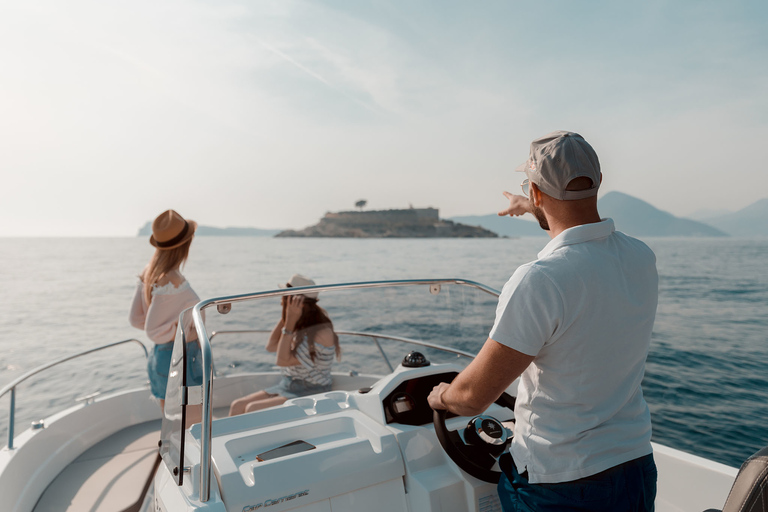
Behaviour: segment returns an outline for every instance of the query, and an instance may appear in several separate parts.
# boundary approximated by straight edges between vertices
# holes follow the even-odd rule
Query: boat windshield
[[[205,300],[183,314],[179,326],[184,325],[189,314],[194,317],[195,333],[177,331],[166,400],[161,442],[164,461],[180,485],[184,471],[184,421],[190,405],[202,402],[202,427],[200,453],[201,496],[206,500],[210,476],[211,419],[214,412],[225,415],[229,403],[221,403],[227,386],[217,386],[216,381],[231,383],[257,373],[273,372],[276,384],[280,376],[275,370],[275,354],[265,350],[269,337],[284,312],[281,303],[285,296],[301,294],[319,299],[317,303],[331,322],[340,345],[341,361],[333,359],[334,388],[343,389],[343,380],[358,375],[386,375],[395,369],[409,352],[418,351],[433,363],[450,362],[464,367],[484,343],[493,323],[498,292],[475,282],[457,279],[431,279],[326,285],[285,289]],[[191,367],[182,362],[194,344],[203,364],[202,387],[197,387],[186,371]],[[197,454],[188,453],[186,465],[197,463]]]
[[[190,396],[200,396],[200,388],[193,387],[193,375],[187,374],[187,368],[192,367],[192,362],[186,360],[192,357],[189,340],[198,340],[193,327],[192,308],[181,312],[179,326],[187,326],[186,328],[178,327],[174,343],[169,371],[161,431],[160,453],[165,463],[170,469],[178,485],[182,485],[183,479],[183,467],[180,462],[184,460],[184,427],[187,416],[187,408]]]

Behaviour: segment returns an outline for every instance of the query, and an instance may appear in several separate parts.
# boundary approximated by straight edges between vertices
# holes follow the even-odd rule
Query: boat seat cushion
[[[768,447],[765,447],[749,458],[742,465],[737,476],[724,506],[721,512],[768,512]],[[704,512],[718,512],[714,508]]]

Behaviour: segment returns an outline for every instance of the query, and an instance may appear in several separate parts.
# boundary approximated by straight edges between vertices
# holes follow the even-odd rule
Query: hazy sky
[[[314,223],[327,211],[353,209],[356,200],[367,199],[369,209],[438,206],[443,216],[492,213],[506,206],[502,190],[518,191],[522,177],[512,170],[527,158],[530,140],[558,128],[580,132],[597,149],[604,172],[603,193],[617,189],[679,216],[703,209],[740,209],[768,195],[768,1],[752,1],[461,1],[166,1],[0,0],[0,236],[131,236],[145,222],[169,207],[205,225],[298,229]]]

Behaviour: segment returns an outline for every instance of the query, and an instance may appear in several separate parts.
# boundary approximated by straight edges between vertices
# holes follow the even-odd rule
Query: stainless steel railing
[[[203,396],[200,446],[200,491],[199,498],[202,503],[210,500],[212,423],[212,389],[213,363],[210,339],[206,331],[202,310],[215,305],[227,311],[233,303],[256,299],[334,290],[342,290],[429,285],[431,290],[435,287],[438,293],[442,284],[453,284],[474,287],[498,298],[499,291],[473,281],[453,278],[448,279],[406,280],[378,281],[298,287],[248,294],[229,296],[204,300],[195,305],[192,311],[195,328],[200,346],[203,370],[202,389]]]
[[[21,383],[34,376],[46,370],[63,363],[95,352],[107,349],[127,343],[136,343],[142,348],[146,360],[148,353],[146,348],[141,341],[132,338],[112,343],[102,346],[77,353],[40,366],[22,375],[4,387],[0,391],[0,398],[10,392],[10,408],[8,432],[8,442],[7,446],[9,450],[13,449],[15,418],[16,387]]]
[[[379,352],[390,371],[395,371],[388,357],[381,346],[378,340],[387,340],[394,341],[405,344],[410,344],[433,349],[469,358],[474,360],[475,355],[468,352],[423,341],[414,339],[377,333],[336,330],[334,332],[338,335],[344,335],[371,338],[376,346]],[[221,335],[244,334],[264,334],[272,332],[268,330],[220,330],[212,332],[209,341],[213,341],[215,337]],[[214,369],[214,376],[216,376],[215,367]]]

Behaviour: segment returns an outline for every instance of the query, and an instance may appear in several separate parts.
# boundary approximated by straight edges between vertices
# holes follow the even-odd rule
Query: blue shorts
[[[550,484],[529,484],[526,473],[519,474],[510,455],[506,452],[499,460],[502,473],[498,486],[499,498],[504,512],[580,511],[587,512],[653,512],[656,493],[657,471],[652,454],[624,463],[597,474],[574,481]]]
[[[280,382],[276,385],[265,389],[264,391],[271,394],[276,394],[289,399],[331,391],[333,385],[320,386],[309,383],[303,380],[294,378],[287,376],[283,376]]]
[[[149,356],[147,366],[148,373],[152,395],[163,401],[165,398],[169,371],[171,362],[174,342],[162,344],[155,344],[153,350]],[[200,348],[197,342],[186,343],[186,351],[187,359],[186,364],[187,386],[196,386],[202,384],[202,362]]]

